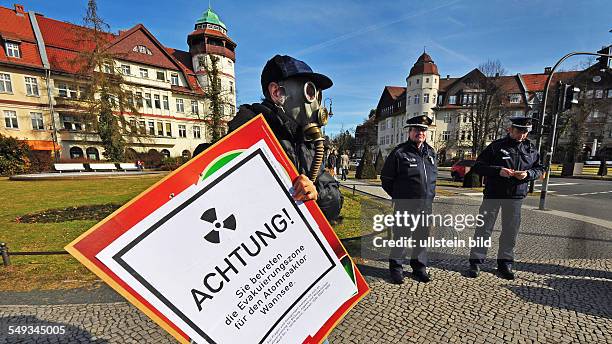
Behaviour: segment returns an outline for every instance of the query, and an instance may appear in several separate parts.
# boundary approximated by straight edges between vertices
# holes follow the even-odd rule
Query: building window
[[[178,129],[179,137],[184,138],[186,138],[186,126],[184,125],[178,125]]]
[[[603,90],[599,89],[595,91],[595,98],[599,99],[603,98]]]
[[[471,140],[472,138],[472,132],[470,131],[468,131],[467,136],[467,140]]]
[[[184,112],[184,104],[182,99],[176,99],[176,111],[182,113]]]
[[[75,98],[79,97],[78,96],[78,92],[76,87],[72,85],[69,85],[60,83],[59,85],[58,83],[58,93],[60,97]]]
[[[442,140],[444,141],[448,141],[450,138],[450,131],[443,131],[442,134]]]
[[[26,90],[26,94],[29,96],[39,96],[39,91],[37,81],[37,79],[33,77],[25,77]]]
[[[0,73],[0,93],[12,93],[12,87],[10,75],[5,73]]]
[[[157,136],[163,136],[164,134],[164,126],[162,122],[157,122]]]
[[[63,124],[64,129],[70,131],[81,131],[85,128],[84,127],[78,118],[68,115],[62,115],[61,117]]]
[[[172,128],[171,123],[167,123],[169,122],[165,123],[166,135],[167,136],[172,137]]]
[[[83,150],[79,147],[74,146],[76,147],[71,147],[69,151],[70,153],[70,158],[73,159],[78,159],[83,157]]]
[[[593,90],[587,90],[586,93],[586,98],[590,98],[589,99],[593,98],[593,92],[594,94]]]
[[[432,102],[430,103],[435,104],[436,104],[436,99],[437,95],[435,94],[433,94],[432,97]]]
[[[234,92],[234,83],[231,81],[229,81],[229,91],[232,95]]]
[[[164,94],[163,99],[163,107],[165,110],[169,110],[169,100],[168,96],[165,96]]]
[[[426,78],[425,81],[427,83],[429,83],[429,78]]]
[[[164,157],[165,158],[170,158],[170,154],[169,150],[165,149],[164,149],[160,151],[162,152],[161,153]]]
[[[150,77],[148,75],[148,69],[144,68],[140,68],[140,77],[142,78],[146,78]]]
[[[521,95],[519,94],[511,94],[510,97],[510,103],[520,103],[521,99]]]
[[[152,136],[156,135],[155,134],[155,125],[154,121],[148,121],[148,134]]]
[[[198,115],[199,114],[199,110],[198,103],[196,100],[192,100],[191,102],[191,106],[192,114]]]
[[[112,68],[110,64],[106,63],[103,64],[103,69],[104,73],[111,74],[112,72]]]
[[[18,124],[16,111],[9,110],[5,110],[4,113],[5,120],[5,124],[6,128],[9,128],[18,129]]]
[[[12,42],[6,42],[5,45],[6,49],[6,53],[8,57],[20,58],[21,56],[19,46],[19,44]]]
[[[445,113],[443,117],[444,124],[445,123],[451,123],[451,117],[450,113]]]
[[[99,154],[98,150],[94,147],[88,147],[86,150],[87,158],[90,160],[99,160]]]
[[[608,89],[607,92],[607,98],[612,98],[612,89]]]
[[[178,86],[179,84],[179,78],[177,73],[172,73],[171,76],[171,84],[174,85]]]
[[[161,109],[160,97],[161,96],[156,94],[152,97],[154,97],[154,104],[155,108],[160,109]]]
[[[122,65],[121,66],[121,70],[123,75],[131,75],[131,69],[129,65],[124,65],[126,64]]]
[[[189,150],[183,150],[181,155],[182,157],[187,159],[191,158],[191,154]]]
[[[151,95],[150,93],[145,93],[144,96],[145,103],[147,108],[152,108],[152,104]]]
[[[152,54],[151,50],[146,47],[142,45],[136,45],[132,50],[132,51],[144,54],[151,55],[153,55]]]
[[[31,115],[32,129],[35,130],[43,130],[45,129],[44,126],[42,113],[38,113],[32,112]]]
[[[424,94],[423,97],[423,103],[425,104],[429,103],[429,94]]]
[[[156,76],[157,76],[157,80],[164,81],[165,81],[165,72],[163,71],[157,71]]]
[[[420,80],[418,79],[416,79],[416,84],[419,84]]]
[[[136,92],[136,102],[138,106],[138,107],[142,107],[143,105],[143,101],[142,92]]]
[[[419,96],[418,94],[414,96],[414,103],[415,105],[419,104]]]
[[[196,139],[200,139],[201,137],[201,131],[199,126],[194,126],[193,129],[194,138]]]
[[[456,95],[451,95],[448,100],[448,104],[455,105],[456,103]]]

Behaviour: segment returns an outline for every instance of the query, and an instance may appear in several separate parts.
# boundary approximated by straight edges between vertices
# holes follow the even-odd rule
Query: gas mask
[[[278,82],[281,92],[280,98],[276,104],[287,118],[293,121],[302,129],[304,141],[314,143],[315,154],[313,164],[310,169],[309,178],[314,182],[320,170],[324,154],[324,139],[321,127],[327,124],[329,116],[329,112],[322,103],[322,91],[318,89],[314,83],[306,78],[294,77]]]
[[[312,141],[322,139],[321,127],[327,124],[329,116],[329,112],[321,103],[322,93],[313,82],[305,78],[292,78],[278,82],[281,92],[281,98],[278,102],[277,106],[281,107],[285,116],[296,123],[304,132],[304,136],[307,141]]]

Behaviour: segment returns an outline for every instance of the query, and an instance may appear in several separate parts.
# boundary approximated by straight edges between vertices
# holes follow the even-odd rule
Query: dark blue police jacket
[[[408,141],[395,147],[388,156],[385,161],[381,174],[382,188],[394,199],[423,199],[432,200],[435,196],[435,188],[437,176],[437,163],[435,150],[425,142],[419,150],[414,142]]]
[[[536,148],[528,139],[521,142],[517,141],[508,136],[493,142],[484,149],[477,159],[477,161],[473,168],[474,172],[485,177],[485,185],[484,194],[485,198],[518,199],[524,198],[527,194],[529,181],[538,179],[544,173],[544,169],[540,162],[539,155]],[[513,177],[506,178],[499,175],[501,168],[508,168],[517,171],[526,171],[528,175],[525,179],[521,180]]]

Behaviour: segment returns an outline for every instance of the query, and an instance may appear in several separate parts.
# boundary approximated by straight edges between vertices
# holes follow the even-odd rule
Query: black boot
[[[403,284],[404,280],[404,277],[402,268],[393,267],[395,268],[389,268],[391,283],[396,284]]]
[[[413,278],[418,281],[420,282],[427,283],[431,281],[431,277],[430,276],[425,269],[421,269],[419,270],[414,270],[412,274]]]
[[[500,264],[502,265],[498,265],[498,269],[497,270],[498,276],[504,279],[509,280],[514,280],[515,278],[515,274],[512,270],[512,265],[508,264]]]
[[[476,278],[479,276],[480,272],[480,268],[478,264],[471,263],[467,271],[466,269],[466,276],[470,278]]]

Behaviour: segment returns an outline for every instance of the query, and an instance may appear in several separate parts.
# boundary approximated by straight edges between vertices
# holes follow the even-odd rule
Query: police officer
[[[426,141],[427,130],[432,123],[432,119],[424,115],[411,118],[407,121],[408,135],[408,140],[395,148],[386,159],[381,174],[382,188],[394,199],[394,210],[401,213],[406,212],[414,214],[431,213],[432,202],[435,195],[435,187],[437,175],[436,152]],[[422,240],[426,241],[429,235],[429,226],[419,226],[412,228],[396,225],[393,230],[394,239],[411,237],[413,245],[410,263],[413,273],[413,278],[421,282],[428,282],[432,280],[426,270],[427,264],[427,254],[425,245],[420,244]],[[389,258],[389,265],[391,281],[396,284],[402,284],[404,279],[402,264],[405,258],[408,247],[406,246],[392,248]]]
[[[480,270],[479,266],[483,263],[486,257],[488,247],[483,244],[485,240],[489,240],[500,209],[502,213],[502,227],[497,258],[498,275],[504,279],[513,280],[515,275],[512,269],[514,258],[514,249],[520,225],[522,200],[527,196],[529,182],[538,179],[544,172],[536,148],[527,138],[528,134],[532,127],[533,117],[515,117],[510,119],[511,124],[506,137],[495,141],[486,147],[478,157],[473,169],[475,173],[485,177],[484,198],[479,211],[483,218],[483,225],[475,229],[474,240],[479,240],[481,244],[471,249],[467,276],[474,278],[478,277]]]
[[[264,100],[260,103],[242,105],[234,118],[228,123],[229,131],[233,131],[259,114],[262,114],[282,147],[300,174],[293,182],[294,199],[300,201],[315,200],[328,220],[333,223],[337,221],[342,207],[343,198],[339,190],[339,183],[324,169],[324,138],[320,127],[326,124],[328,113],[321,103],[323,90],[331,87],[333,83],[327,76],[315,72],[304,62],[286,55],[277,55],[266,62],[261,75],[261,84]]]

